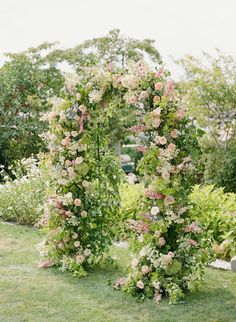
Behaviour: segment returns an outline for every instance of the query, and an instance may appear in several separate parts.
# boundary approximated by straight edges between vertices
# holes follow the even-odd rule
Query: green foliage
[[[119,29],[110,30],[106,36],[99,38],[88,40],[70,49],[62,50],[55,50],[46,57],[50,61],[66,61],[72,64],[79,72],[84,66],[105,65],[111,63],[118,67],[127,67],[128,61],[138,61],[144,59],[147,55],[149,60],[156,64],[161,64],[161,59],[160,54],[154,45],[155,41],[150,39],[138,40],[122,36]]]
[[[204,56],[206,62],[205,66],[200,60],[188,55],[178,62],[184,67],[187,76],[186,81],[179,83],[179,89],[184,95],[185,99],[185,103],[188,108],[190,115],[195,117],[201,127],[205,129],[206,134],[201,141],[205,155],[204,162],[206,165],[206,170],[204,176],[205,183],[212,183],[216,185],[225,187],[225,191],[229,191],[235,192],[236,186],[235,138],[236,132],[236,124],[235,120],[236,112],[235,108],[236,104],[236,98],[235,94],[236,88],[236,63],[233,57],[224,55],[218,51],[218,56],[214,58],[206,54]]]
[[[219,187],[224,187],[224,192],[236,192],[236,139],[232,139],[228,141],[226,146],[223,144],[217,145],[213,142],[205,139],[202,143],[203,143],[203,148],[206,152],[204,156],[203,160],[205,164],[205,170],[203,179],[206,184],[214,184]]]
[[[46,43],[36,48],[32,48],[25,52],[17,54],[7,54],[8,60],[0,69],[0,128],[0,164],[10,165],[12,161],[20,159],[37,153],[44,148],[43,140],[38,136],[45,130],[45,123],[40,120],[41,113],[49,108],[48,98],[59,92],[63,84],[63,79],[59,71],[54,64],[48,64],[44,57],[44,51],[49,50],[52,45]]]
[[[131,233],[129,226],[129,220],[132,219],[136,219],[138,212],[139,214],[140,208],[140,199],[143,194],[143,186],[140,184],[134,184],[122,183],[119,188],[120,198],[121,198],[120,203],[119,217],[119,221],[117,224],[116,231],[116,235],[119,240],[126,239],[130,237]]]
[[[192,219],[200,222],[211,239],[214,247],[214,249],[219,257],[227,259],[236,254],[236,194],[232,193],[224,193],[223,188],[214,189],[213,185],[203,187],[195,186],[193,191],[190,195],[190,199],[192,206],[190,213]]]
[[[40,162],[33,158],[23,159],[15,165],[15,167],[10,169],[11,173],[16,179],[12,180],[3,169],[2,173],[5,183],[0,185],[0,218],[5,221],[9,221],[24,225],[33,225],[38,222],[44,211],[44,203],[53,191],[53,175],[48,164],[46,166],[45,161]]]

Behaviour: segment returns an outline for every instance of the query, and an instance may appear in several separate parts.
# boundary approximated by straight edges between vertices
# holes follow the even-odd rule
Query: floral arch
[[[158,303],[164,293],[170,297],[170,302],[174,302],[183,296],[185,290],[191,290],[197,286],[204,272],[204,268],[210,257],[210,252],[203,232],[197,223],[191,221],[189,217],[188,195],[195,178],[200,151],[197,141],[197,131],[192,121],[185,116],[180,97],[175,91],[173,82],[168,79],[168,73],[163,70],[154,71],[143,62],[131,64],[127,70],[118,70],[110,66],[102,68],[88,68],[84,77],[70,79],[67,83],[68,93],[62,98],[54,100],[53,110],[47,115],[50,125],[50,131],[46,135],[49,142],[50,155],[57,170],[57,195],[50,198],[44,218],[48,234],[45,243],[45,253],[56,264],[80,276],[86,275],[87,268],[100,262],[107,256],[115,234],[115,224],[118,219],[119,199],[118,187],[122,178],[122,174],[119,163],[109,145],[109,122],[117,109],[124,109],[126,113],[135,114],[136,123],[128,129],[140,138],[140,150],[143,154],[139,167],[142,181],[146,190],[140,201],[140,212],[135,219],[130,221],[130,227],[135,234],[133,251],[134,255],[128,276],[120,279],[114,284],[115,288],[121,288],[128,292],[141,298],[154,298]],[[141,131],[146,136],[139,136]]]

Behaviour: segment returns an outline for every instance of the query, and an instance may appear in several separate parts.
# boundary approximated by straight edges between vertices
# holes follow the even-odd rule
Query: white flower
[[[157,215],[160,211],[159,207],[155,206],[154,205],[151,209],[151,214],[153,215]]]
[[[144,283],[140,280],[138,281],[137,282],[136,286],[141,289],[144,289]]]
[[[139,261],[137,258],[134,258],[131,262],[131,266],[133,269],[138,265]]]

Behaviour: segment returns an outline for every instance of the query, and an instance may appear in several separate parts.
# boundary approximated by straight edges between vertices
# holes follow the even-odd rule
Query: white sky
[[[166,63],[166,67],[172,72],[174,77],[179,77],[181,73],[180,69],[173,64],[170,57],[179,58],[188,53],[199,56],[202,50],[213,54],[216,47],[224,52],[229,53],[236,57],[236,43],[235,39],[236,25],[236,0],[0,0],[0,63],[5,58],[1,55],[5,52],[17,52],[46,41],[59,41],[62,47],[71,47],[87,39],[106,35],[109,30],[119,28],[123,34],[137,39],[150,38],[156,40],[156,46],[159,50]]]

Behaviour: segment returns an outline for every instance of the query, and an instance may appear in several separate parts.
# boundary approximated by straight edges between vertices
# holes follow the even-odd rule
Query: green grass
[[[207,277],[200,290],[196,293],[187,295],[184,303],[170,307],[165,299],[159,306],[150,301],[140,302],[126,294],[112,289],[107,283],[108,278],[114,280],[122,274],[128,262],[127,250],[115,248],[112,249],[113,254],[118,258],[119,268],[110,267],[91,271],[87,278],[78,279],[66,273],[62,273],[54,269],[36,269],[39,259],[36,245],[43,238],[36,229],[0,223],[0,322],[11,322],[35,321],[40,322],[63,321],[67,322],[94,321],[104,322],[109,321],[137,321],[188,322],[192,321],[201,322],[206,321],[211,322],[236,321],[236,274],[219,270],[207,269]]]

